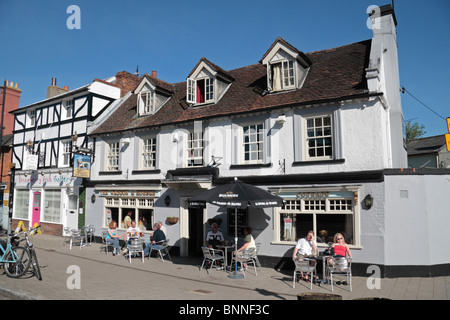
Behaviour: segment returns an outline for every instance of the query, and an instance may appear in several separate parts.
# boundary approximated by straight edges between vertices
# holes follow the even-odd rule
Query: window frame
[[[204,139],[205,135],[203,130],[199,131],[194,130],[187,133],[186,154],[186,167],[204,167]],[[195,156],[196,152],[194,152],[199,150],[200,154],[199,156]],[[200,139],[197,138],[199,134],[201,135]]]
[[[240,127],[240,137],[241,159],[240,163],[245,164],[263,164],[265,159],[265,147],[266,141],[264,136],[265,134],[265,130],[264,121],[260,122],[241,124]],[[249,128],[252,127],[256,127],[256,133],[252,134],[253,133],[245,134],[245,128]],[[258,154],[257,159],[252,159],[250,155],[248,161],[246,158],[247,154],[251,155],[253,153]],[[250,135],[256,135],[257,139],[255,141],[251,141]],[[256,151],[252,150],[251,146],[256,144]],[[249,139],[246,143],[246,136],[249,136]],[[246,148],[247,144],[249,147],[247,151]],[[259,135],[262,139],[258,140]]]
[[[146,89],[141,91],[138,96],[139,110],[140,115],[149,115],[154,113],[156,109],[155,106],[155,95],[154,91]]]
[[[140,169],[143,170],[151,170],[156,169],[157,149],[157,141],[156,136],[144,136],[146,137],[141,137],[140,142],[140,153],[139,151],[141,161],[140,162]],[[148,145],[151,149],[150,150],[146,150],[146,141],[150,141],[150,144]],[[147,166],[145,163],[149,161],[153,162],[151,166]],[[146,160],[146,155],[150,156],[151,160]]]
[[[335,155],[335,142],[333,116],[332,112],[325,114],[321,114],[308,116],[304,117],[304,140],[304,152],[306,161],[313,161],[330,160],[334,159]],[[321,120],[322,126],[316,126],[316,120],[320,118]],[[311,119],[314,123],[314,127],[308,127],[308,123]],[[308,136],[308,130],[312,130],[314,134],[313,136]],[[317,130],[322,130],[323,135],[316,135]],[[321,139],[323,140],[323,144],[318,146],[317,142]],[[329,118],[329,124],[324,124],[324,119]],[[315,149],[315,155],[310,155],[310,150]],[[331,155],[326,153],[327,148],[331,149]],[[315,141],[315,146],[310,146],[310,141]],[[322,150],[323,154],[318,155],[318,150]],[[329,144],[324,143],[328,138]],[[325,134],[325,132],[328,132],[327,129],[329,130],[329,134]]]
[[[209,103],[213,103],[217,100],[215,99],[216,83],[216,77],[208,77],[194,78],[188,78],[187,81],[186,98],[187,102],[197,105],[205,104]],[[199,89],[199,85],[203,86],[202,90],[203,94],[203,101],[198,101],[199,98],[198,93]]]
[[[357,191],[351,191],[354,195],[338,196],[335,195],[316,198],[288,197],[284,196],[285,204],[282,208],[274,208],[274,223],[273,244],[280,244],[291,245],[295,244],[298,240],[306,235],[307,230],[295,231],[294,225],[292,228],[296,234],[291,235],[296,239],[282,240],[283,233],[281,220],[283,216],[292,217],[292,224],[294,224],[293,217],[305,216],[310,215],[312,218],[312,225],[311,230],[314,230],[316,244],[320,247],[327,247],[328,240],[332,238],[336,232],[346,232],[342,230],[332,233],[328,233],[328,239],[324,239],[322,242],[317,240],[319,237],[319,228],[324,228],[319,225],[318,219],[325,216],[342,216],[344,215],[351,216],[351,227],[352,239],[346,238],[346,242],[353,248],[360,247],[360,206],[357,204],[358,200]],[[315,208],[308,207],[312,201],[317,204],[320,203],[322,206]],[[321,194],[326,194],[320,190],[315,190],[311,193]],[[344,224],[340,229],[344,229],[349,226]],[[296,193],[300,194],[305,190]],[[329,193],[334,193],[331,189]],[[305,203],[309,200],[309,204]],[[334,205],[331,203],[334,201]]]
[[[106,155],[105,157],[106,163],[105,165],[106,171],[114,172],[119,171],[120,161],[120,142],[115,140],[116,141],[110,141],[106,143],[107,148],[106,149]],[[117,165],[111,165],[111,160],[113,160],[116,159]]]
[[[272,92],[277,92],[289,90],[296,88],[296,78],[297,80],[296,64],[294,60],[290,59],[283,59],[268,63],[270,67],[269,74],[270,72],[269,78],[268,76],[269,86]],[[275,71],[275,66],[277,66],[280,65],[281,89],[274,89]],[[286,86],[286,81],[289,82]],[[287,64],[287,69],[285,65],[285,64]]]

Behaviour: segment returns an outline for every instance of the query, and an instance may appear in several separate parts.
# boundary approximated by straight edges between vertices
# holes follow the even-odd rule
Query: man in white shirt
[[[317,248],[313,239],[314,237],[314,233],[311,229],[307,234],[305,238],[303,238],[299,239],[293,253],[292,259],[295,261],[296,259],[309,258],[313,258],[314,254],[317,250]],[[306,281],[310,281],[313,280],[308,278],[309,272],[307,273],[308,275],[304,277],[302,271],[301,273],[301,277],[298,279],[303,279]],[[310,265],[311,267],[312,263],[316,262],[311,260]]]
[[[316,244],[315,243],[313,239],[314,235],[314,234],[313,230],[309,231],[305,238],[303,238],[299,239],[294,250],[292,258],[294,260],[299,257],[312,257],[317,250]]]
[[[139,238],[140,236],[141,231],[139,227],[137,226],[136,225],[136,221],[132,220],[131,223],[131,225],[127,230],[123,236],[124,239],[127,246],[128,247],[130,237]],[[126,253],[128,249],[123,247],[122,246],[122,251],[124,254]]]
[[[224,237],[222,233],[218,228],[218,227],[217,223],[213,223],[211,226],[212,230],[211,230],[207,233],[206,240],[206,244],[208,247],[216,249],[218,245],[222,245],[224,242]]]

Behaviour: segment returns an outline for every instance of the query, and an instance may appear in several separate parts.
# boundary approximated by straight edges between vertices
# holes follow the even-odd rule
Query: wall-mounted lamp
[[[280,114],[276,120],[276,122],[280,124],[284,124],[286,121],[286,116],[285,114],[281,114],[281,116]]]
[[[60,175],[62,175],[62,170],[59,170],[58,173]]]
[[[91,197],[91,202],[94,203],[95,203],[96,197],[94,193]]]
[[[43,171],[41,171],[41,175],[44,176],[45,174],[45,172]]]
[[[123,138],[122,141],[123,144],[130,144],[131,141],[130,138]]]
[[[364,199],[364,203],[366,208],[369,209],[373,206],[373,196],[372,198],[370,194],[368,194]]]
[[[164,200],[164,201],[167,207],[168,206],[169,206],[171,202],[171,199],[169,195],[167,195]]]

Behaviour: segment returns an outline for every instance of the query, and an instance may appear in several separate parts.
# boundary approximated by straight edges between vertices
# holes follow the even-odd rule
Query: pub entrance
[[[203,209],[199,208],[189,208],[189,214],[188,212],[189,218],[189,233],[188,248],[189,256],[193,257],[202,255],[201,247],[202,247],[204,243],[204,238],[203,240],[204,235],[203,230],[204,229],[203,222]]]

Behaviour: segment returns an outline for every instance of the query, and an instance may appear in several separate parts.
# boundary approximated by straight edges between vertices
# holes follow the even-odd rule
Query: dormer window
[[[151,115],[155,113],[169,100],[173,93],[172,89],[172,85],[162,80],[156,78],[156,72],[154,72],[152,76],[145,74],[143,79],[138,87],[136,88],[135,93],[137,96],[137,112],[138,116],[146,116]]]
[[[138,103],[139,113],[142,115],[150,114],[154,113],[155,110],[154,105],[154,93],[149,90],[147,90],[139,93],[138,99]]]
[[[205,103],[214,102],[214,78],[206,78],[202,79],[188,79],[187,84],[188,82],[187,95],[187,101],[190,103]]]
[[[308,57],[281,38],[278,38],[264,56],[260,62],[267,67],[267,92],[276,92],[301,88],[308,72],[311,62]]]
[[[200,104],[217,103],[220,98],[235,79],[226,71],[204,58],[202,58],[187,78],[187,84],[186,99],[187,103],[196,105]]]
[[[288,61],[277,62],[271,64],[271,87],[273,91],[277,91],[295,88],[295,78],[294,63],[293,59]]]

